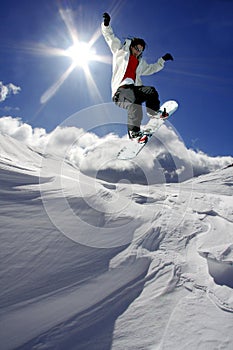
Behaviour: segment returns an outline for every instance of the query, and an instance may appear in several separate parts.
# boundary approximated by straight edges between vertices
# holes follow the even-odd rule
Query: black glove
[[[105,26],[109,26],[110,20],[111,18],[109,14],[105,12],[103,15],[104,23]]]
[[[163,57],[162,55],[163,60],[167,61],[170,60],[174,60],[171,54],[170,53],[166,53]]]

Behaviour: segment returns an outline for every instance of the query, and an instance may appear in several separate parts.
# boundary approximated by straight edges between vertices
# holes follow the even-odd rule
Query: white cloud
[[[7,97],[8,97],[12,94],[14,95],[19,93],[21,90],[21,88],[11,83],[4,85],[3,82],[0,81],[0,102],[1,102],[5,101]]]
[[[0,132],[7,134],[29,146],[36,148],[38,151],[58,156],[71,162],[87,175],[98,177],[107,181],[119,181],[123,179],[128,179],[133,182],[142,183],[155,183],[167,181],[177,182],[183,181],[191,177],[210,172],[223,167],[233,162],[233,157],[211,157],[201,152],[197,152],[191,149],[187,149],[182,141],[174,130],[165,126],[161,127],[160,131],[148,145],[146,150],[142,151],[133,161],[120,161],[116,159],[116,156],[122,146],[128,142],[127,137],[121,138],[113,134],[109,134],[101,138],[94,133],[86,132],[83,129],[75,127],[58,127],[50,133],[41,128],[33,128],[28,124],[22,122],[19,118],[3,117],[0,120]]]
[[[18,107],[4,106],[5,107],[1,107],[0,110],[4,112],[5,113],[9,113],[15,111],[17,112],[21,109]]]
[[[14,118],[9,116],[5,116],[5,117],[0,118],[0,132],[1,132],[10,136],[20,141],[29,146],[34,146],[42,149],[42,147],[46,144],[46,140],[48,136],[44,128],[37,128],[33,129],[29,124],[25,123],[24,123],[18,118]]]

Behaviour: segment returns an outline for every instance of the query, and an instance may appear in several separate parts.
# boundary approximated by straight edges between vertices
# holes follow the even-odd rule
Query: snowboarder
[[[140,129],[141,121],[143,116],[142,109],[142,103],[146,102],[147,113],[149,117],[155,117],[159,110],[160,106],[159,95],[155,88],[151,86],[143,86],[140,76],[143,75],[151,75],[163,69],[165,61],[174,60],[171,54],[167,53],[163,56],[154,64],[148,64],[142,57],[146,44],[144,40],[140,38],[126,39],[124,43],[122,44],[119,38],[116,37],[110,25],[111,16],[107,13],[103,13],[103,21],[101,26],[103,35],[113,55],[113,71],[111,87],[112,87],[112,96],[113,100],[118,106],[126,109],[128,113],[128,133],[130,138],[141,138],[143,134]],[[166,113],[162,116],[166,117]]]

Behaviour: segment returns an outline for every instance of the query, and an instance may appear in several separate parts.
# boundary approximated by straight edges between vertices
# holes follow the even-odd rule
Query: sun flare
[[[70,46],[66,51],[66,55],[72,59],[73,65],[82,67],[88,64],[90,61],[95,59],[95,51],[88,43],[82,42],[78,42]]]
[[[44,45],[40,45],[35,52],[42,54],[57,56],[61,56],[70,58],[71,62],[69,66],[66,70],[57,81],[48,88],[42,95],[40,100],[42,104],[46,103],[53,97],[64,82],[74,70],[77,67],[81,67],[83,71],[85,76],[89,92],[91,93],[93,98],[98,99],[98,101],[102,101],[101,95],[92,76],[89,66],[90,62],[102,62],[107,64],[111,64],[111,57],[107,56],[98,55],[95,50],[93,46],[98,39],[102,35],[99,27],[88,42],[81,41],[75,27],[73,18],[73,14],[72,10],[67,10],[60,8],[59,12],[61,17],[65,24],[69,34],[67,38],[72,41],[72,45],[65,49],[53,47],[48,47]]]

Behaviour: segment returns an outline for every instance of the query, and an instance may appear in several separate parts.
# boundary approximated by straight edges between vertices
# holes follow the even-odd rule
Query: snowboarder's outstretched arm
[[[121,48],[122,44],[119,38],[117,38],[113,32],[112,28],[110,25],[110,21],[111,19],[109,14],[105,12],[103,15],[103,21],[101,25],[102,33],[104,37],[104,38],[108,45],[113,54],[114,53]]]
[[[165,61],[172,60],[174,59],[170,53],[167,53],[158,59],[156,63],[149,64],[144,60],[142,58],[141,63],[138,74],[139,73],[142,75],[150,75],[160,71],[160,70],[164,68],[164,65]]]

